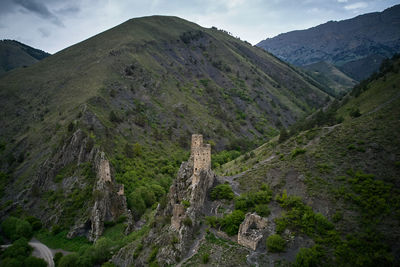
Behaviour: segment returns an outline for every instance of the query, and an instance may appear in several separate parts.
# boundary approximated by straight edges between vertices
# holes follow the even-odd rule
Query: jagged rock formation
[[[94,241],[101,236],[104,230],[104,222],[117,220],[121,216],[128,216],[128,226],[126,230],[129,233],[132,229],[132,217],[127,208],[126,198],[123,194],[123,186],[116,184],[112,181],[109,161],[105,157],[104,152],[101,152],[96,162],[97,176],[97,181],[93,191],[94,192],[95,202],[92,209],[90,217],[91,225],[91,229],[89,235],[89,240]]]
[[[160,248],[156,257],[159,263],[167,265],[175,264],[187,254],[195,238],[195,235],[200,227],[200,222],[199,218],[204,215],[204,208],[208,190],[213,186],[216,176],[211,169],[211,149],[210,145],[203,145],[203,136],[195,133],[192,137],[191,155],[188,161],[182,163],[175,180],[170,188],[168,196],[168,202],[164,210],[159,210],[156,215],[160,217],[171,218],[170,223],[161,230],[162,235],[156,229],[152,229],[147,238],[143,241],[144,245],[150,247],[156,245]],[[119,266],[130,266],[134,263],[135,266],[141,266],[146,265],[145,257],[140,257],[135,260],[132,257],[132,252],[136,248],[129,245],[124,248],[113,258],[113,262]],[[176,239],[178,240],[173,242],[170,241]]]
[[[89,240],[94,241],[104,232],[104,222],[115,221],[121,216],[126,216],[128,224],[127,231],[131,231],[132,225],[132,217],[130,211],[127,209],[126,198],[123,194],[123,186],[115,183],[112,178],[112,170],[110,164],[103,151],[94,145],[90,137],[83,131],[78,128],[57,152],[44,163],[41,168],[34,185],[31,191],[39,189],[44,192],[51,190],[63,190],[64,194],[68,194],[74,188],[78,188],[82,189],[89,187],[92,194],[85,197],[86,201],[85,205],[81,207],[81,213],[75,218],[75,223],[68,233],[68,237],[81,236],[87,236]],[[61,184],[54,183],[54,178],[64,167],[73,165],[76,170],[63,179]],[[42,214],[38,210],[38,214],[45,222],[52,223],[59,223],[63,212],[62,207],[58,212],[51,217],[46,217],[46,211]],[[86,164],[93,172],[92,180],[88,181],[81,176],[80,169]],[[33,210],[35,211],[37,207],[34,205]]]
[[[245,219],[241,224],[239,228],[238,237],[238,243],[255,251],[259,242],[263,237],[263,232],[268,224],[268,220],[259,216],[259,215],[252,213],[247,213]]]
[[[204,204],[208,190],[212,187],[215,179],[215,175],[211,169],[211,149],[210,145],[203,145],[203,139],[202,135],[192,134],[191,153],[190,157],[187,162],[183,162],[181,166],[176,179],[170,189],[168,196],[169,202],[165,210],[164,215],[168,216],[172,215],[170,230],[178,235],[180,242],[177,248],[179,256],[184,256],[191,244],[194,231],[199,226],[199,222],[198,218],[202,215]],[[159,253],[159,257],[164,260],[168,260],[169,250],[162,248]]]

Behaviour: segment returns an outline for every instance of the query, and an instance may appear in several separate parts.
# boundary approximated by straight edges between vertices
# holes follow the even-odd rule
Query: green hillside
[[[20,67],[26,67],[31,65],[51,55],[43,51],[36,49],[13,40],[0,40],[0,75],[10,70]]]
[[[339,106],[334,112],[336,117],[341,117],[342,123],[336,124],[328,120],[319,124],[311,123],[308,129],[299,133],[294,132],[287,140],[277,138],[238,158],[221,166],[217,171],[222,175],[229,175],[232,186],[237,186],[240,193],[258,191],[262,183],[270,187],[276,199],[269,204],[270,212],[268,219],[276,226],[276,232],[282,236],[286,243],[284,251],[278,254],[272,253],[261,254],[256,257],[260,264],[276,260],[286,262],[296,262],[297,266],[371,266],[375,265],[396,266],[400,262],[398,241],[399,237],[400,193],[399,181],[400,169],[400,121],[400,96],[399,92],[400,76],[400,61],[398,57],[391,62],[381,67],[381,72],[353,89],[352,93],[344,98]],[[317,122],[319,116],[315,116],[310,119]]]
[[[57,53],[29,67],[9,72],[0,78],[0,118],[1,170],[5,174],[2,189],[2,216],[15,212],[22,217],[28,209],[49,227],[55,224],[66,230],[81,222],[91,205],[93,185],[93,162],[87,160],[95,151],[104,151],[111,164],[116,181],[124,185],[128,203],[136,220],[150,207],[164,196],[181,162],[186,156],[191,133],[200,132],[214,145],[213,151],[229,150],[233,154],[248,150],[278,134],[278,128],[292,124],[299,118],[324,104],[328,96],[315,86],[316,82],[261,49],[239,40],[216,28],[208,29],[175,17],[154,16],[130,20],[116,27]],[[150,191],[151,198],[143,204],[146,190]]]
[[[341,95],[345,95],[353,86],[358,83],[353,79],[348,76],[333,65],[327,62],[318,62],[319,63],[310,64],[302,67],[307,70],[309,75],[311,76],[321,84],[322,84],[327,88],[326,91],[335,96]]]

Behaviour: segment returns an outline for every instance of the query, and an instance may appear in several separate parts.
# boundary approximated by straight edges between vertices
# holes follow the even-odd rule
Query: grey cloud
[[[50,20],[52,23],[58,26],[64,26],[61,20],[46,7],[45,5],[34,0],[14,0],[15,3],[21,6],[26,9],[26,10],[36,14],[42,18]]]
[[[66,6],[68,7],[64,7],[59,9],[54,12],[61,15],[70,15],[75,14],[80,12],[80,8],[77,6]]]
[[[51,34],[51,33],[48,29],[44,28],[38,28],[38,30],[42,37],[45,38],[49,37]]]

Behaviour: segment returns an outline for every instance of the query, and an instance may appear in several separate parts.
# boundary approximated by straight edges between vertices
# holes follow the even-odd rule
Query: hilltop
[[[38,49],[33,48],[14,40],[0,40],[0,75],[10,70],[20,67],[26,67],[31,65],[51,55],[50,54]]]
[[[261,41],[256,45],[265,49],[283,60],[296,65],[301,66],[307,65],[323,61],[333,64],[352,78],[360,81],[366,78],[375,71],[377,71],[383,59],[391,56],[400,51],[400,32],[399,28],[400,18],[400,5],[396,5],[381,12],[377,12],[361,15],[351,19],[340,21],[331,21],[305,30],[301,30],[284,33],[272,38]]]

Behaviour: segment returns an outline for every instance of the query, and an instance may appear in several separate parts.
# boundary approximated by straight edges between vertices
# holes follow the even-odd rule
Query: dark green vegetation
[[[0,256],[1,260],[0,259],[1,266],[8,267],[14,267],[18,266],[25,267],[46,267],[47,263],[42,259],[37,258],[30,255],[33,249],[29,245],[27,239],[21,238],[13,242],[13,244],[2,251]]]
[[[356,80],[361,81],[377,70],[382,60],[399,52],[400,31],[398,29],[398,24],[400,20],[400,5],[396,5],[381,12],[369,13],[350,19],[337,22],[333,21],[305,30],[294,31],[278,35],[278,36],[261,41],[257,46],[261,47],[274,54],[283,60],[299,66],[309,65],[315,63],[319,65],[324,65],[323,61],[331,63],[337,67],[347,75]],[[339,78],[342,75],[336,76],[329,75],[324,78],[328,84],[335,85],[331,83],[331,77]]]
[[[268,237],[266,242],[268,250],[268,251],[273,252],[281,252],[285,249],[285,245],[286,241],[279,235],[277,234],[273,234]]]
[[[398,166],[400,146],[400,97],[398,84],[400,84],[400,59],[396,56],[381,65],[381,72],[375,74],[358,86],[340,102],[332,103],[325,111],[321,111],[291,127],[287,137],[278,142],[278,137],[253,151],[254,157],[246,159],[244,155],[222,166],[219,172],[224,173],[236,173],[243,169],[247,170],[236,178],[242,191],[254,191],[261,183],[267,183],[275,195],[275,199],[282,210],[271,214],[276,226],[276,232],[288,241],[292,237],[306,237],[312,239],[312,243],[301,244],[293,264],[297,266],[391,266],[399,264],[398,236],[400,207],[400,187],[399,180],[400,170]],[[285,250],[291,250],[293,245],[287,243]]]
[[[0,40],[0,75],[10,70],[20,67],[26,67],[31,65],[51,55],[41,50],[39,50],[31,47],[16,41],[12,40]]]

